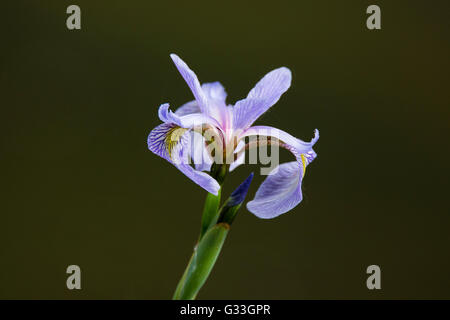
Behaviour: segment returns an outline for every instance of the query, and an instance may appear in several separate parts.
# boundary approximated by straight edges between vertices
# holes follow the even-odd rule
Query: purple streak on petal
[[[254,175],[252,172],[246,179],[246,180],[239,185],[239,187],[234,190],[230,197],[230,201],[227,204],[227,206],[232,207],[238,205],[240,205],[244,201],[251,183],[252,179]]]
[[[246,129],[258,118],[280,99],[281,95],[290,87],[292,77],[291,72],[288,68],[283,67],[274,70],[265,75],[249,93],[246,98],[237,102],[234,107],[234,128]]]
[[[147,139],[148,147],[152,152],[161,157],[169,161],[170,159],[166,147],[165,140],[168,132],[176,126],[176,125],[169,123],[163,123],[158,126],[151,131]]]
[[[171,54],[170,56],[175,64],[178,70],[188,85],[198,103],[198,105],[202,113],[208,114],[208,103],[207,98],[201,87],[200,83],[197,77],[194,72],[190,69],[184,61],[175,54]]]

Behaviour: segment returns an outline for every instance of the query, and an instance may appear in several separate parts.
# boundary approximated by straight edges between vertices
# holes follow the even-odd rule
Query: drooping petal
[[[217,195],[220,188],[220,186],[218,182],[208,174],[204,172],[196,170],[189,165],[190,164],[182,163],[176,166],[181,172],[182,172],[190,179],[207,191],[212,194]]]
[[[311,149],[319,137],[318,130],[315,130],[315,135],[311,142],[304,142],[279,129],[260,126],[262,127],[252,127],[245,131],[243,136],[249,136],[254,135],[265,136],[277,139],[278,144],[292,152],[296,158],[296,161],[282,164],[275,167],[258,189],[254,199],[247,204],[248,210],[260,218],[267,219],[276,217],[290,210],[300,203],[302,199],[301,185],[306,169],[307,165],[313,161],[317,154]]]
[[[294,207],[302,201],[301,182],[301,177],[302,171],[299,167],[297,161],[280,164],[278,167],[273,170],[276,173],[268,175],[257,191],[253,200],[247,203],[248,210],[260,218],[267,219],[273,218],[292,209]]]
[[[196,75],[188,66],[182,59],[175,54],[171,54],[170,56],[172,59],[178,70],[188,85],[192,92],[195,98],[202,113],[208,114],[208,103],[207,98],[201,87],[200,83]]]
[[[167,159],[165,148],[164,133],[175,127],[190,129],[203,127],[205,125],[217,126],[217,121],[203,114],[195,112],[196,101],[192,101],[182,106],[174,113],[169,109],[169,104],[164,104],[159,107],[159,116],[162,121],[165,122],[165,126],[159,126],[153,130],[149,137],[156,141],[154,146],[152,146],[151,151],[155,150],[157,154]],[[205,145],[205,140],[203,136],[196,132],[192,131],[188,146],[189,150],[189,154],[194,162],[196,170],[205,171],[209,171],[212,161]]]
[[[170,161],[170,157],[167,148],[167,140],[170,135],[170,132],[178,127],[174,124],[170,123],[163,123],[154,128],[150,133],[147,140],[149,150],[161,157],[169,161]]]
[[[286,132],[276,128],[268,126],[254,126],[249,128],[242,133],[241,138],[258,135],[263,136],[272,137],[282,141],[286,146],[287,148],[291,148],[298,153],[305,153],[311,150],[312,146],[316,143],[319,138],[319,131],[316,129],[314,132],[314,138],[309,142],[305,142],[293,136]]]
[[[207,191],[212,194],[217,195],[220,188],[219,183],[212,177],[208,174],[204,172],[194,169],[190,164],[190,160],[189,145],[190,135],[188,131],[182,138],[179,144],[177,145],[173,161],[174,165],[190,179]]]
[[[244,129],[248,128],[258,118],[280,99],[281,95],[290,87],[292,77],[291,72],[288,68],[283,67],[274,70],[265,75],[249,93],[245,99],[239,101],[235,104],[233,113],[234,125],[235,128]]]
[[[190,139],[191,133],[188,129],[182,128],[173,123],[163,123],[151,131],[148,138],[148,146],[151,151],[170,162],[189,178],[209,192],[217,195],[220,188],[220,186],[216,180],[206,173],[196,170],[191,166]]]

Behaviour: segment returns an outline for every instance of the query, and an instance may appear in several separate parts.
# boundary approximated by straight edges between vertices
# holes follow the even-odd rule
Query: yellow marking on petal
[[[176,126],[177,127],[174,127],[168,131],[164,141],[166,149],[171,160],[172,159],[173,161],[172,154],[172,153],[175,147],[178,143],[183,135],[187,130],[187,129]]]
[[[303,167],[303,176],[305,175],[306,169],[306,158],[303,153],[302,155],[301,153],[301,159]]]

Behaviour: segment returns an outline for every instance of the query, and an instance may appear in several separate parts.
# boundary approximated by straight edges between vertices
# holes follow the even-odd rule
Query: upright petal
[[[234,107],[234,113],[233,115],[235,128],[246,129],[258,118],[280,99],[281,95],[290,87],[292,77],[291,72],[288,68],[283,67],[274,70],[265,75],[249,93],[246,98],[237,102]]]
[[[229,122],[229,118],[226,103],[226,98],[227,94],[223,86],[218,82],[213,82],[207,83],[202,84],[202,88],[207,98],[208,102],[208,115],[217,120],[221,125],[223,129],[226,129]]]
[[[208,114],[208,103],[207,98],[201,87],[200,83],[196,75],[188,66],[184,61],[175,54],[171,54],[170,56],[172,59],[178,70],[188,85],[198,103],[200,109],[202,113]]]
[[[281,130],[270,127],[250,127],[242,136],[258,135],[276,138],[280,146],[285,148],[293,153],[297,161],[282,164],[275,167],[258,189],[254,199],[247,204],[248,210],[260,218],[268,219],[276,217],[290,210],[300,203],[302,198],[301,184],[308,164],[312,162],[317,154],[311,149],[319,137],[318,130],[315,130],[315,137],[309,142],[304,142],[296,138]]]
[[[204,92],[208,99],[224,105],[225,105],[225,101],[227,96],[227,94],[224,88],[220,82],[212,82],[210,83],[206,83],[202,84],[202,88]]]

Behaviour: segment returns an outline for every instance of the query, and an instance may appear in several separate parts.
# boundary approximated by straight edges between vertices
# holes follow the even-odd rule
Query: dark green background
[[[198,232],[205,192],[165,161],[147,150],[146,139],[151,129],[160,123],[156,113],[160,103],[169,102],[175,108],[193,97],[168,56],[177,52],[204,82],[220,80],[227,89],[229,103],[241,99],[266,72],[283,65],[293,71],[293,86],[258,123],[279,127],[306,141],[317,127],[322,135],[315,148],[318,154],[304,181],[304,201],[294,210],[273,220],[259,220],[245,209],[241,210],[209,281],[199,295],[200,299],[418,298],[450,298],[449,215],[449,34],[449,1],[272,1],[268,2],[160,1],[76,1],[3,1],[1,13],[0,92],[1,105],[0,298],[125,299],[169,299],[192,251]],[[264,177],[259,176],[259,166],[241,166],[225,184],[225,196],[252,171],[258,172],[249,192],[250,200]],[[82,31],[69,31],[66,27],[66,6],[77,3],[82,9]],[[383,30],[371,31],[366,28],[366,7],[371,4],[381,5]],[[76,264],[82,268],[82,291],[69,291],[66,287],[66,266]],[[366,268],[375,263],[382,269],[382,290],[370,292],[366,287]]]

